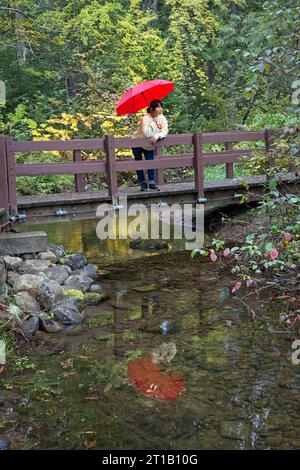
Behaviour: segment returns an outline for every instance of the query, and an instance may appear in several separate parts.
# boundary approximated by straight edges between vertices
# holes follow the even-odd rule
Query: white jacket
[[[148,139],[154,136],[158,139],[162,139],[168,135],[168,125],[167,120],[163,114],[159,115],[155,118],[152,118],[151,114],[147,113],[146,115],[142,116],[139,122],[136,130],[133,134],[133,138],[144,138]],[[147,150],[153,150],[155,145],[149,144],[149,146],[143,148]]]

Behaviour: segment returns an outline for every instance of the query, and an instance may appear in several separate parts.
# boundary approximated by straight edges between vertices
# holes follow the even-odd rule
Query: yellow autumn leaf
[[[56,129],[51,126],[49,126],[45,128],[45,131],[55,134],[54,133],[58,132],[57,131],[57,129]]]

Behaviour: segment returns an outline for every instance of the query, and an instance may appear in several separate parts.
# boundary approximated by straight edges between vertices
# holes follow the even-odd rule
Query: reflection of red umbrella
[[[135,86],[126,92],[121,98],[117,106],[116,110],[118,115],[129,114],[133,114],[144,108],[149,106],[150,102],[154,99],[161,99],[173,91],[174,91],[174,83],[169,81],[163,80],[152,80],[143,82]]]
[[[130,381],[144,396],[164,401],[176,400],[186,389],[184,381],[178,374],[174,373],[170,375],[166,375],[161,373],[157,365],[145,357],[140,358],[140,359],[129,361],[128,366],[128,376]]]

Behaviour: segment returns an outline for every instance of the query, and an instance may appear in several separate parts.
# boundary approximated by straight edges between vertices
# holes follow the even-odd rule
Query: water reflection
[[[17,379],[18,404],[26,394],[33,404],[27,409],[16,408],[19,413],[13,426],[7,427],[16,448],[84,448],[85,432],[91,432],[97,448],[112,449],[241,449],[300,448],[299,387],[300,372],[292,365],[288,356],[289,338],[268,332],[265,324],[251,321],[245,308],[230,295],[230,281],[218,275],[212,263],[202,263],[198,257],[191,259],[189,253],[160,253],[150,257],[148,252],[140,252],[137,259],[136,250],[130,251],[124,240],[124,255],[119,245],[99,244],[91,227],[91,221],[81,221],[80,230],[69,224],[63,229],[60,223],[47,228],[51,241],[69,246],[76,251],[84,251],[90,259],[99,263],[109,263],[109,276],[100,283],[109,300],[87,309],[87,319],[80,329],[67,335],[49,335],[41,333],[45,348],[37,361],[37,369],[34,373],[26,372],[26,381]],[[147,357],[165,342],[176,342],[176,351],[170,368],[183,379],[187,391],[175,401],[164,402],[151,400],[134,388],[128,379],[128,363]],[[273,324],[277,304],[259,302],[257,306],[261,317]],[[39,430],[24,436],[21,431],[33,422],[40,426]],[[74,365],[68,371],[63,370],[60,363],[72,357]],[[166,336],[162,335],[161,324],[168,320],[169,328]]]

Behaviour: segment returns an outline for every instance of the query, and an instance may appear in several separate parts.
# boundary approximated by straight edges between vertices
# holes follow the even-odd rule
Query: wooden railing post
[[[232,163],[226,163],[226,178],[230,178],[230,179],[234,178],[234,164]],[[232,149],[232,144],[231,142],[227,142],[226,141],[225,146],[226,151],[231,151]]]
[[[273,141],[271,131],[268,129],[266,129],[265,132],[265,145],[266,151],[269,155],[268,156],[268,168],[271,169],[273,163],[272,152]],[[266,179],[268,182],[271,178],[271,174],[266,174]]]
[[[10,211],[11,215],[17,214],[17,200],[16,177],[16,168],[15,153],[13,149],[13,140],[10,136],[6,140],[7,167],[8,181],[9,201],[10,207]]]
[[[105,138],[106,161],[108,184],[109,190],[109,194],[112,198],[113,202],[118,194],[118,187],[116,167],[115,156],[115,150],[114,135],[106,135]]]
[[[75,177],[75,184],[76,192],[84,192],[85,183],[85,179],[86,175],[82,174],[76,174]],[[81,154],[81,150],[77,149],[75,150],[73,150],[73,161],[76,162],[80,162],[82,161]],[[73,135],[73,139],[77,139],[80,137],[74,136]]]
[[[162,169],[157,169],[156,172],[156,176],[157,184],[160,185],[164,184],[164,174]],[[163,149],[164,148],[155,146],[154,153],[155,159],[159,159],[160,157],[163,153]]]
[[[193,137],[194,157],[195,182],[195,186],[197,193],[197,202],[205,202],[204,193],[204,181],[203,158],[203,138],[202,133],[194,133]]]
[[[0,208],[2,208],[6,209],[6,213],[8,214],[9,204],[8,181],[7,166],[6,143],[6,137],[4,136],[0,136]]]

